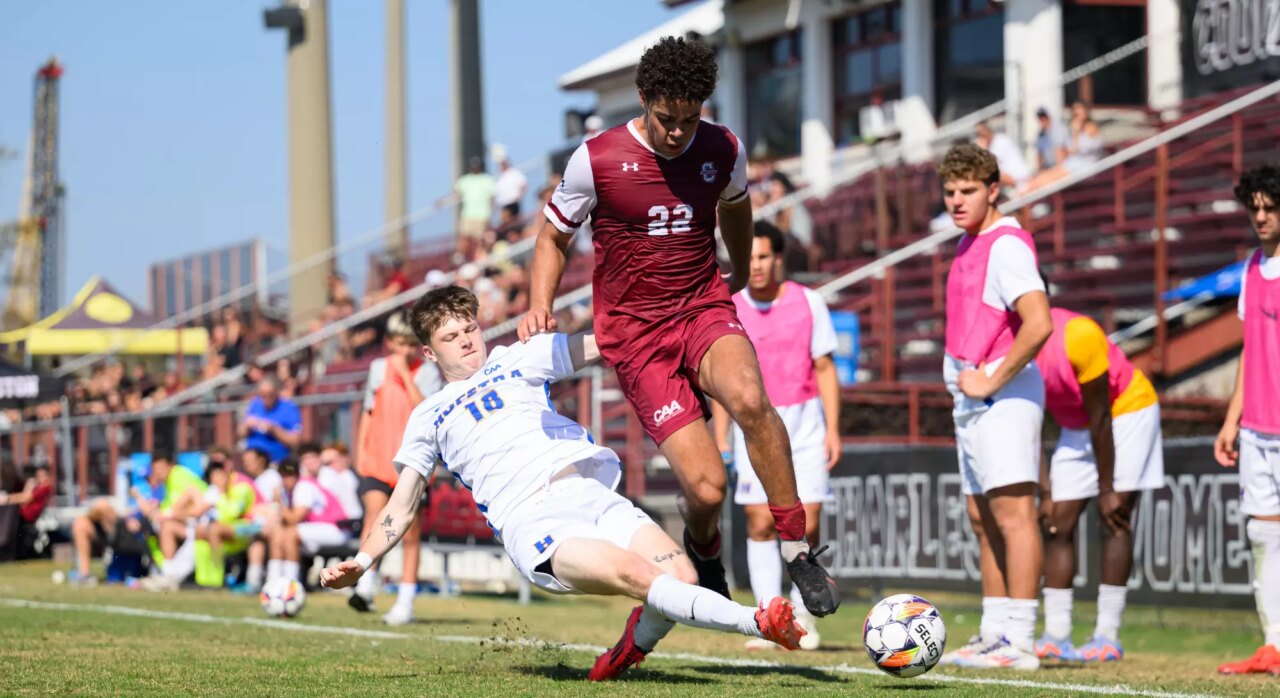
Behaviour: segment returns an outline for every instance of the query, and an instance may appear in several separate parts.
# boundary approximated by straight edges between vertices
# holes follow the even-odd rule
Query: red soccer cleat
[[[1250,658],[1240,661],[1223,664],[1218,667],[1218,673],[1227,675],[1258,673],[1267,673],[1280,674],[1280,652],[1274,645],[1262,645]]]
[[[647,654],[635,645],[634,636],[634,631],[643,610],[643,606],[637,606],[631,613],[626,624],[622,638],[614,647],[599,656],[588,675],[589,681],[601,681],[618,679],[627,668],[640,664],[644,660]]]
[[[763,601],[755,614],[755,620],[765,639],[769,640],[788,650],[799,650],[799,641],[807,633],[795,620],[794,610],[789,600],[779,597],[773,597],[766,606]]]

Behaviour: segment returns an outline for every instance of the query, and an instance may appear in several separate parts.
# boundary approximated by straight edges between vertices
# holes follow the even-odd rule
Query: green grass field
[[[1280,695],[1280,677],[1216,677],[1216,663],[1248,655],[1257,645],[1257,617],[1249,612],[1130,607],[1122,637],[1130,657],[1118,664],[1089,667],[1049,667],[1033,673],[994,673],[938,669],[919,679],[901,680],[876,672],[860,646],[860,626],[870,599],[848,599],[838,614],[820,622],[825,648],[814,653],[748,653],[738,637],[678,627],[648,661],[616,685],[590,685],[584,677],[600,647],[615,643],[630,603],[621,599],[535,597],[533,604],[520,607],[513,599],[479,595],[450,598],[418,597],[418,623],[404,628],[386,628],[377,615],[352,613],[339,593],[314,592],[300,618],[281,622],[265,618],[255,598],[208,591],[156,594],[114,586],[83,589],[50,584],[51,563],[42,563],[0,565],[0,695],[134,695],[423,696],[643,695],[664,696],[832,695],[884,691],[926,691],[928,696],[1079,695]],[[979,604],[974,595],[926,594],[943,612],[952,642],[963,642],[977,625]],[[1078,638],[1091,628],[1092,604],[1077,604]],[[385,609],[392,597],[378,599]]]

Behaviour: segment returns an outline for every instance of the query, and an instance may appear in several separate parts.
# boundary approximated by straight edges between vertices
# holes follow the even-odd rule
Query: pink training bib
[[[1261,269],[1264,254],[1258,249],[1246,264],[1244,335],[1244,349],[1242,355],[1245,364],[1244,387],[1244,402],[1241,423],[1243,427],[1267,434],[1280,434],[1280,379],[1280,288],[1280,279],[1268,280],[1262,276]]]
[[[1016,236],[1028,246],[1035,256],[1035,245],[1029,233],[1022,229],[1010,226],[1003,226],[982,235],[964,235],[959,244],[947,280],[945,347],[948,354],[955,358],[975,365],[1002,357],[1007,353],[1021,322],[1015,311],[993,308],[982,301],[991,249],[996,241],[1008,235]]]
[[[1082,315],[1060,308],[1051,308],[1051,317],[1053,321],[1053,334],[1043,346],[1036,360],[1045,384],[1045,409],[1050,412],[1061,427],[1071,429],[1085,429],[1088,425],[1088,415],[1084,407],[1081,386],[1066,351],[1065,330],[1067,323]],[[1108,377],[1110,396],[1112,404],[1127,388],[1133,376],[1133,366],[1121,349],[1108,341]]]
[[[310,509],[305,520],[309,523],[330,523],[334,524],[347,518],[345,511],[336,496],[320,484],[316,479],[307,477],[300,477],[299,482],[309,482],[321,493],[325,500],[325,507],[319,514]]]
[[[740,321],[756,349],[767,395],[775,408],[804,403],[818,396],[811,347],[813,335],[813,318],[804,287],[788,280],[783,285],[781,297],[763,311],[749,299],[744,291],[734,295],[734,301]]]

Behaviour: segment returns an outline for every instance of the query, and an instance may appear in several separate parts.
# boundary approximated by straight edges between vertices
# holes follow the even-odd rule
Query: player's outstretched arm
[[[601,357],[593,331],[586,331],[569,336],[568,345],[573,368],[575,372],[585,367],[597,363]]]
[[[531,274],[530,309],[519,324],[517,329],[519,340],[526,341],[535,334],[556,330],[557,323],[552,313],[553,300],[558,289],[566,262],[566,251],[573,236],[561,232],[551,221],[547,219],[536,240]]]
[[[717,206],[719,228],[732,265],[732,272],[729,282],[731,292],[735,293],[746,286],[749,273],[750,258],[753,241],[754,227],[750,197],[745,195],[740,201],[729,203],[722,201]]]
[[[400,540],[413,522],[427,483],[417,470],[405,466],[400,474],[397,484],[388,502],[379,513],[373,530],[365,532],[365,539],[355,559],[344,561],[323,570],[321,574],[321,585],[327,588],[344,588],[354,585],[366,570],[372,566]]]

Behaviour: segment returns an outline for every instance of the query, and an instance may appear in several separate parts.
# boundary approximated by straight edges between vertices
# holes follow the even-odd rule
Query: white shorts
[[[1251,516],[1267,516],[1280,515],[1280,439],[1261,436],[1251,430],[1242,428],[1239,447],[1239,473],[1242,503],[1241,513]]]
[[[799,499],[802,503],[809,504],[834,502],[824,443],[820,442],[799,449],[793,444],[792,456]],[[765,491],[746,454],[744,446],[736,446],[734,455],[737,472],[737,482],[734,501],[740,505],[762,505],[768,502]]]
[[[1019,373],[987,402],[986,409],[955,416],[957,452],[963,493],[967,495],[983,494],[997,488],[1025,482],[1038,483],[1043,416],[1044,386],[1040,373],[1033,363]]]
[[[351,540],[350,532],[342,530],[336,524],[319,522],[302,522],[297,525],[301,548],[305,555],[315,555],[321,548],[345,545]]]
[[[538,588],[554,593],[579,593],[550,573],[547,565],[540,571],[539,566],[551,559],[554,552],[564,541],[574,538],[584,538],[604,540],[624,549],[628,548],[634,535],[642,526],[655,524],[650,517],[626,499],[597,480],[575,474],[555,480],[515,507],[508,516],[500,534],[508,555],[522,575]]]
[[[1114,489],[1119,492],[1159,489],[1164,486],[1164,467],[1159,404],[1154,404],[1141,410],[1115,417],[1112,422],[1115,456]],[[1050,478],[1052,500],[1063,501],[1089,499],[1097,496],[1099,492],[1097,465],[1089,431],[1085,429],[1063,429],[1051,461]]]

